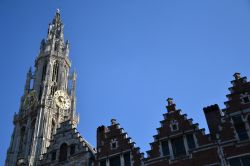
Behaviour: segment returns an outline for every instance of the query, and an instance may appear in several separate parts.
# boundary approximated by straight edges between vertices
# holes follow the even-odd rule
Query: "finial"
[[[58,14],[60,14],[60,9],[57,9],[56,12]]]
[[[241,77],[240,73],[237,73],[237,72],[233,75],[235,78],[235,80],[237,80],[241,78]]]
[[[168,105],[169,106],[170,106],[174,104],[173,99],[174,98],[169,98],[167,99]]]
[[[77,76],[76,71],[74,68],[72,76],[72,80],[76,80]]]
[[[116,119],[111,119],[111,125],[113,125],[117,124],[116,121]]]

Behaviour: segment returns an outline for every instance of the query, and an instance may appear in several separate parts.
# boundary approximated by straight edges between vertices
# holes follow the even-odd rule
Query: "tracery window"
[[[44,62],[42,73],[42,81],[44,81],[46,76],[47,66],[47,62]]]
[[[52,81],[58,81],[58,77],[59,65],[58,61],[56,61],[53,66],[53,70]]]

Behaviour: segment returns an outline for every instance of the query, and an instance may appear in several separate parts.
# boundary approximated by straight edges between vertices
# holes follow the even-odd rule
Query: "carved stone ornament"
[[[38,99],[37,98],[36,92],[37,91],[33,90],[29,92],[26,96],[24,100],[23,107],[25,110],[32,109],[34,109],[37,104]]]

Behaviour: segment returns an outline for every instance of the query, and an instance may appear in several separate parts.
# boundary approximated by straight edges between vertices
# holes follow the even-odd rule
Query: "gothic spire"
[[[48,29],[47,38],[42,40],[40,48],[40,56],[45,55],[51,54],[60,56],[64,56],[67,57],[69,53],[69,43],[67,40],[65,43],[64,38],[64,30],[63,32],[64,26],[61,17],[60,11],[58,8],[53,19],[51,23],[49,24]]]

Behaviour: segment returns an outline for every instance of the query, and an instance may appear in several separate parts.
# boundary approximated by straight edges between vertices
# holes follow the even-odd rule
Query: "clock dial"
[[[25,110],[26,108],[26,110],[31,108],[31,109],[35,107],[33,106],[35,106],[37,102],[37,98],[36,91],[34,90],[32,90],[25,98],[23,106]]]
[[[55,102],[58,107],[65,110],[70,108],[71,102],[70,98],[69,97],[65,91],[59,90],[55,92],[54,97]]]

